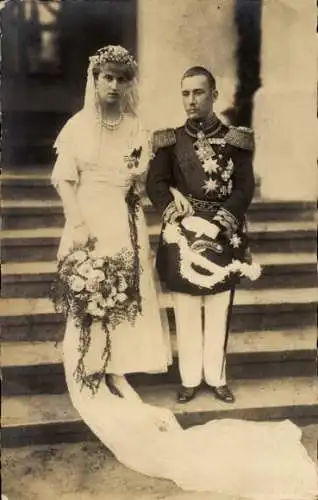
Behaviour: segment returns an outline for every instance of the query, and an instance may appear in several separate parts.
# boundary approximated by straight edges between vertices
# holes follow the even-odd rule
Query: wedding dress
[[[107,367],[107,373],[123,374],[138,372],[165,372],[171,360],[171,354],[167,328],[162,324],[165,319],[159,307],[157,291],[155,287],[154,270],[152,263],[147,229],[144,215],[141,205],[137,209],[133,219],[135,230],[136,242],[132,241],[131,233],[132,229],[128,211],[127,195],[133,184],[146,170],[149,156],[146,132],[142,130],[136,118],[126,115],[119,129],[115,131],[109,131],[103,127],[84,110],[69,120],[60,133],[56,142],[58,157],[52,173],[52,182],[58,188],[60,182],[65,181],[72,182],[75,190],[78,208],[91,236],[96,238],[96,253],[101,257],[117,258],[131,252],[134,262],[137,255],[139,264],[138,284],[141,301],[141,313],[136,318],[134,326],[125,320],[111,331],[111,355]],[[105,334],[99,322],[94,322],[91,328],[91,346],[85,358],[86,373],[94,373],[100,370]],[[62,236],[59,249],[59,258],[63,257],[73,246],[73,233],[66,213],[66,223]],[[137,166],[129,169],[125,160],[132,152],[141,148],[142,152]],[[75,334],[76,327],[72,319],[68,318],[67,329]]]

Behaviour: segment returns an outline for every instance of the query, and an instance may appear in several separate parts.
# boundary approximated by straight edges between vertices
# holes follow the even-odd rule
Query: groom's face
[[[181,87],[182,96],[184,108],[189,118],[196,120],[205,120],[213,111],[213,104],[217,96],[216,90],[210,87],[207,77],[204,75],[193,75],[195,76],[186,77],[182,80]]]

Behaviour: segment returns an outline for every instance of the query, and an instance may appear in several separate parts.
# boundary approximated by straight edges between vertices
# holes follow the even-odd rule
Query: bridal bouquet
[[[58,270],[57,277],[53,283],[51,296],[55,306],[56,311],[72,317],[81,333],[79,350],[82,354],[81,358],[82,362],[89,348],[90,342],[91,328],[94,322],[99,322],[105,334],[105,345],[104,356],[105,362],[101,371],[103,373],[111,353],[110,336],[110,330],[126,320],[133,324],[137,315],[141,310],[141,303],[138,277],[135,271],[134,253],[128,249],[122,251],[111,257],[100,257],[95,250],[96,240],[91,239],[84,245],[75,245],[71,250],[58,264]],[[78,374],[83,383],[83,376],[84,364],[79,363]]]

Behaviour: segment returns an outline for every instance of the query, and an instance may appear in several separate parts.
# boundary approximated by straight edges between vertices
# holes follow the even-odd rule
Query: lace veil
[[[81,134],[84,126],[87,143],[93,143],[96,136],[96,126],[101,125],[101,109],[99,99],[96,90],[94,75],[94,71],[98,67],[100,68],[107,67],[107,64],[125,66],[131,68],[131,74],[132,76],[127,85],[125,92],[122,97],[121,106],[122,113],[136,117],[138,104],[138,87],[137,64],[127,50],[122,47],[109,45],[98,50],[95,55],[90,57],[87,72],[87,76],[84,100],[83,106],[80,112],[68,121],[59,134],[55,142],[54,147],[58,154],[65,150],[69,151],[77,141],[78,134]],[[94,145],[89,149],[94,149]]]

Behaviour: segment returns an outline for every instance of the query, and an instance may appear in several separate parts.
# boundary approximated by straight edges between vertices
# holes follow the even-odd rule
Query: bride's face
[[[104,103],[113,105],[121,102],[123,96],[126,91],[128,86],[128,82],[124,75],[112,69],[107,68],[100,71],[99,75],[97,76],[96,83],[96,88],[100,101]]]

